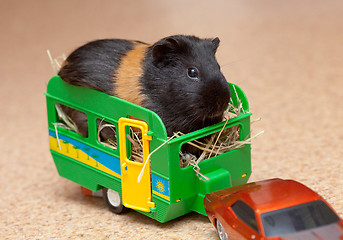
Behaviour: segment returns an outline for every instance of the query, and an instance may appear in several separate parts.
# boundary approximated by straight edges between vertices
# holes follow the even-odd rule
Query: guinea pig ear
[[[217,37],[211,40],[211,41],[214,47],[214,51],[215,53],[218,47],[219,47],[220,39]]]
[[[152,48],[152,52],[153,60],[155,64],[162,63],[168,63],[170,54],[182,52],[182,43],[177,39],[172,37],[168,37],[161,40],[154,44]]]

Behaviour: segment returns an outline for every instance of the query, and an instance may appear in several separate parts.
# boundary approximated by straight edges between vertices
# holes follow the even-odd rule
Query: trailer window
[[[77,133],[84,137],[88,137],[88,120],[87,115],[83,112],[73,108],[57,103],[56,102],[55,107],[57,114],[57,126],[64,128]]]
[[[140,129],[138,128],[130,127],[130,134],[126,134],[128,135],[126,136],[129,142],[129,144],[131,151],[128,151],[127,154],[128,155],[127,158],[133,161],[142,163],[143,161],[143,148],[142,133]]]
[[[97,119],[97,138],[100,143],[105,146],[113,149],[117,149],[118,146],[117,141],[117,133],[115,125],[112,123],[103,119]]]
[[[244,143],[240,139],[240,130],[239,125],[236,125],[198,139],[193,140],[182,145],[181,150],[179,153],[180,159],[180,167],[183,168],[192,165],[196,165],[200,162],[207,159],[214,157],[227,152],[244,146]]]

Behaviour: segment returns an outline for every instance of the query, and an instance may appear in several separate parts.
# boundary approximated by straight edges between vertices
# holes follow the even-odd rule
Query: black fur
[[[113,82],[114,81],[113,74],[118,67],[122,56],[128,51],[132,49],[135,44],[131,41],[116,39],[104,39],[100,40],[94,41],[82,46],[71,53],[66,60],[67,64],[61,68],[58,74],[63,80],[73,85],[93,88],[104,92],[108,94],[112,94],[114,85]]]
[[[220,70],[220,67],[216,60],[215,55],[216,50],[219,44],[218,37],[212,40],[206,39],[202,39],[192,36],[186,36],[178,35],[163,39],[153,45],[149,50],[145,60],[144,73],[142,80],[142,91],[147,97],[144,106],[154,111],[160,116],[166,127],[169,136],[178,131],[188,133],[193,131],[222,121],[223,113],[227,107],[230,99],[230,91],[226,80]],[[187,69],[191,67],[196,67],[199,71],[199,80],[190,79],[187,75]]]
[[[160,116],[166,127],[169,136],[178,131],[186,133],[220,122],[230,99],[230,91],[225,78],[221,72],[220,67],[216,60],[215,55],[220,39],[200,39],[193,36],[175,35],[161,40],[149,47],[143,62],[143,75],[141,79],[141,91],[144,101],[142,105],[155,112]],[[108,39],[91,42],[75,50],[67,59],[67,64],[58,72],[62,79],[71,84],[93,88],[113,95],[114,81],[114,72],[118,68],[122,56],[134,47],[133,41],[113,39]],[[187,72],[190,67],[196,67],[199,72],[199,78],[193,79],[188,77]],[[73,120],[78,124],[77,120]]]

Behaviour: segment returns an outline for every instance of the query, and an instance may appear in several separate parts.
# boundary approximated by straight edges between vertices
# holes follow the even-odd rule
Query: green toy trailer
[[[160,118],[156,113],[118,98],[93,89],[69,85],[56,75],[49,81],[46,94],[50,148],[56,167],[60,175],[94,192],[103,189],[105,199],[112,211],[119,213],[126,208],[134,209],[160,222],[165,222],[193,211],[206,215],[204,207],[204,196],[208,193],[218,190],[246,183],[251,173],[251,148],[249,144],[245,144],[241,147],[210,158],[202,161],[198,165],[206,179],[200,179],[194,171],[192,166],[180,167],[180,152],[183,145],[193,141],[238,125],[239,129],[239,139],[244,140],[250,136],[250,116],[248,103],[244,93],[239,87],[229,83],[232,96],[232,104],[236,106],[242,104],[242,114],[229,120],[168,140],[166,130]],[[84,137],[62,125],[58,108],[61,104],[82,112],[87,116],[88,128],[88,136]],[[100,120],[110,124],[115,129],[117,140],[113,148],[100,142],[98,124]],[[130,140],[130,127],[140,130],[143,148],[143,162],[132,160],[132,144]]]

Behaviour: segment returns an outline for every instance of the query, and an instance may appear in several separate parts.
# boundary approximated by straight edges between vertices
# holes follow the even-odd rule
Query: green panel
[[[197,139],[219,131],[223,128],[224,123],[220,123],[194,132],[177,138],[168,143],[170,152],[169,157],[170,187],[171,189],[170,194],[171,202],[174,203],[177,199],[181,199],[184,201],[188,201],[187,204],[192,210],[200,213],[205,214],[203,203],[203,198],[207,193],[233,186],[246,183],[251,175],[251,149],[250,145],[246,145],[240,149],[236,149],[220,155],[203,161],[199,163],[200,172],[209,178],[209,182],[204,182],[197,177],[191,166],[180,168],[179,161],[179,152],[183,144],[195,139]],[[242,140],[250,135],[250,113],[246,113],[227,122],[226,128],[239,124],[240,126],[240,137]]]
[[[195,211],[204,214],[203,198],[206,193],[247,182],[251,173],[251,149],[249,144],[237,149],[199,163],[202,173],[209,177],[209,182],[199,180],[191,166],[181,169],[179,163],[179,154],[182,144],[208,135],[221,130],[226,123],[222,122],[185,135],[172,140],[157,151],[151,157],[151,171],[164,178],[169,180],[170,202],[156,195],[151,196],[156,205],[151,213],[141,213],[161,222],[165,222],[185,214],[191,211]],[[118,157],[119,150],[112,151],[103,147],[96,139],[96,118],[104,118],[114,123],[117,128],[118,118],[132,116],[147,122],[149,126],[149,132],[153,140],[149,143],[151,152],[167,140],[166,130],[161,120],[157,114],[149,110],[93,89],[73,86],[66,83],[57,76],[49,81],[46,94],[49,130],[54,131],[53,123],[57,122],[55,107],[56,102],[72,107],[87,114],[89,126],[89,138],[84,138],[66,130],[61,130],[62,133],[92,147]],[[106,187],[121,193],[121,186],[120,179],[53,151],[51,151],[57,169],[60,175],[93,191],[97,191],[102,187]],[[243,114],[228,121],[226,128],[239,124],[241,140],[250,135],[250,115],[248,102],[244,93],[237,85],[229,84],[232,96],[232,104],[238,105],[237,95],[242,104]]]
[[[89,125],[89,138],[81,138],[75,134],[74,138],[84,143],[87,143],[97,148],[104,146],[96,142],[97,136],[97,131],[95,123],[96,118],[104,118],[115,123],[116,127],[120,117],[124,117],[133,116],[148,123],[149,127],[149,132],[153,137],[153,141],[150,142],[150,147],[151,151],[167,140],[167,136],[165,128],[162,121],[157,114],[147,109],[110,95],[104,93],[97,90],[70,85],[64,82],[59,76],[55,76],[49,81],[46,94],[49,130],[55,131],[54,130],[53,122],[57,122],[57,118],[55,108],[55,103],[57,102],[81,111],[87,114]],[[155,153],[151,159],[151,168],[166,176],[169,176],[167,159],[165,158],[166,154],[166,149],[161,149]],[[119,157],[119,152],[118,152],[116,156]]]
[[[121,193],[121,188],[120,179],[117,178],[93,168],[73,159],[53,151],[51,151],[56,167],[58,171],[59,175],[76,183],[93,191],[97,191],[103,187],[109,188]]]
[[[155,203],[156,207],[155,206],[155,211],[149,213],[138,211],[145,215],[154,219],[162,223],[172,220],[176,218],[184,215],[192,211],[190,207],[185,204],[185,202],[181,201],[177,203],[171,204],[168,203],[161,198],[153,195],[153,202]]]

